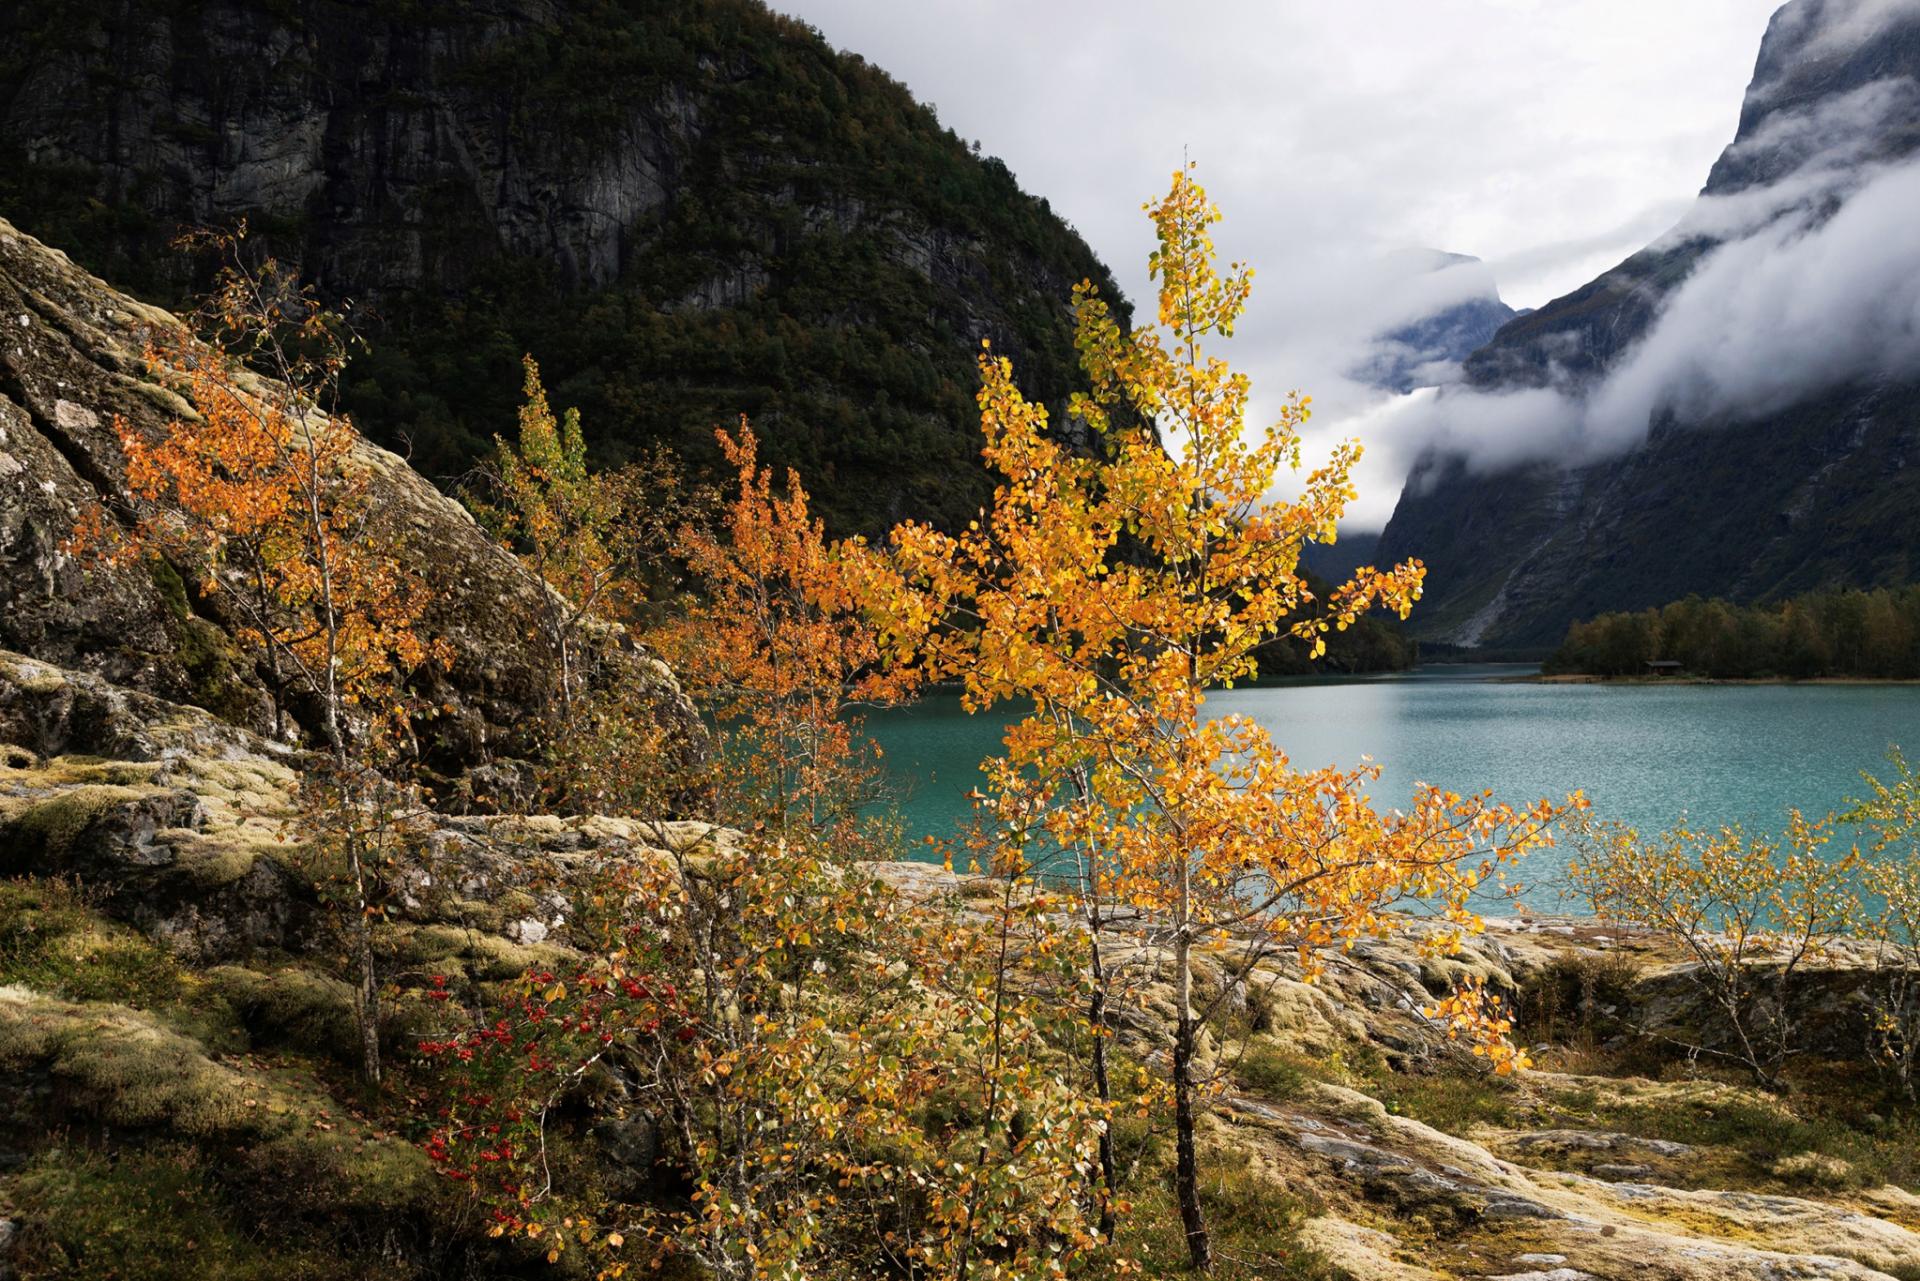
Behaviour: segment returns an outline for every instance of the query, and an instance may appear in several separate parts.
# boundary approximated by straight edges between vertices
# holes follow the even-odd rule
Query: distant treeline
[[[1397,618],[1379,612],[1361,616],[1345,630],[1330,631],[1326,636],[1326,652],[1316,660],[1312,655],[1310,642],[1290,637],[1277,638],[1255,652],[1260,677],[1287,677],[1331,674],[1366,674],[1407,670],[1418,660],[1418,647]],[[1324,600],[1330,594],[1329,583],[1310,573],[1307,581],[1317,597]]]
[[[1563,643],[1543,664],[1547,674],[1640,675],[1653,663],[1678,663],[1685,674],[1722,679],[1847,677],[1920,678],[1920,585],[1894,589],[1829,591],[1809,594],[1771,605],[1744,606],[1693,597],[1657,609],[1607,614],[1571,626]]]

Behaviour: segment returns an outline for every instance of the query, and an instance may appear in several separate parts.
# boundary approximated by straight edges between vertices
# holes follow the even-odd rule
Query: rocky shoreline
[[[1825,1066],[1788,1097],[1765,1095],[1660,1047],[1662,1028],[1697,1039],[1706,1026],[1677,951],[1664,939],[1583,920],[1495,918],[1454,957],[1421,956],[1418,921],[1393,938],[1362,941],[1309,984],[1289,959],[1256,966],[1225,1037],[1208,1051],[1225,1075],[1204,1139],[1260,1205],[1286,1207],[1295,1261],[1361,1281],[1454,1278],[1859,1279],[1920,1276],[1920,1201],[1906,1191],[1910,1126],[1842,1105],[1864,1087],[1844,1072],[1861,958],[1842,953],[1809,970],[1801,987]],[[33,1243],[48,1165],[91,1151],[219,1153],[271,1187],[285,1185],[260,1159],[301,1171],[303,1198],[325,1200],[327,1222],[392,1233],[447,1212],[444,1197],[415,1146],[361,1105],[349,1078],[351,1003],[314,921],[315,892],[284,824],[298,763],[285,748],[199,712],[13,653],[0,660],[0,982],[0,1192],[15,1240]],[[502,849],[537,849],[557,867],[647,856],[651,826],[607,819],[448,817],[435,820],[438,879],[386,927],[398,964],[385,1034],[397,1052],[431,1024],[433,976],[494,983],[568,955],[564,900],[529,882]],[[1481,1075],[1451,1052],[1419,1013],[1430,997],[1469,975],[1511,994],[1541,1067],[1510,1082]],[[1124,1051],[1150,1070],[1166,1044],[1173,999],[1148,940],[1115,931],[1111,963],[1136,975],[1115,1026]],[[876,868],[903,895],[962,904],[992,886],[924,863]],[[1231,945],[1199,968],[1204,984],[1235,968]],[[63,751],[47,756],[32,745],[48,726],[61,726]]]

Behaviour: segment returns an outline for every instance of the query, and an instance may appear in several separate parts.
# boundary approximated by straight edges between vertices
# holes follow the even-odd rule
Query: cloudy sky
[[[1716,155],[1731,140],[1760,39],[1777,0],[1235,0],[1187,6],[1130,0],[774,0],[900,79],[957,132],[998,156],[1084,234],[1133,297],[1145,297],[1150,230],[1138,206],[1164,189],[1185,148],[1228,217],[1217,238],[1223,252],[1257,266],[1259,287],[1233,353],[1269,400],[1293,385],[1316,395],[1321,435],[1368,428],[1369,461],[1354,524],[1376,527],[1386,519],[1417,441],[1392,438],[1406,416],[1380,415],[1378,397],[1344,378],[1359,345],[1381,320],[1380,264],[1396,251],[1423,245],[1485,258],[1509,304],[1533,307],[1584,282],[1670,227],[1688,208]]]

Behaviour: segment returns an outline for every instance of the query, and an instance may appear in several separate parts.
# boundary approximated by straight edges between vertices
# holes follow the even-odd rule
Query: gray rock
[[[175,851],[163,834],[171,830],[191,830],[205,821],[200,799],[188,790],[146,791],[95,785],[73,789],[41,802],[0,827],[0,870],[41,876],[76,875],[89,879],[123,876],[127,869],[163,867],[174,861]]]
[[[1644,1179],[1652,1175],[1652,1168],[1646,1165],[1622,1163],[1604,1163],[1593,1166],[1591,1172],[1595,1177],[1611,1181],[1631,1181]]]

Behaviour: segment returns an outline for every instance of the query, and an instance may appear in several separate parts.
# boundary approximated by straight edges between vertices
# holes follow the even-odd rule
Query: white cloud
[[[1669,415],[1687,423],[1733,427],[1834,386],[1920,375],[1920,241],[1913,214],[1920,206],[1920,157],[1850,175],[1843,192],[1833,183],[1814,187],[1815,197],[1791,205],[1782,193],[1807,193],[1805,174],[1789,175],[1776,191],[1757,192],[1750,208],[1775,210],[1772,220],[1740,227],[1746,233],[1710,249],[1665,301],[1645,335],[1597,383],[1490,392],[1458,387],[1420,393],[1378,406],[1354,424],[1357,435],[1390,441],[1407,457],[1429,447],[1465,456],[1471,466],[1490,471],[1523,461],[1589,462],[1615,454],[1642,442],[1653,424]]]
[[[1315,395],[1314,436],[1324,442],[1358,431],[1369,444],[1354,523],[1378,527],[1390,512],[1418,443],[1376,432],[1384,398],[1345,376],[1376,329],[1378,302],[1366,293],[1385,255],[1415,245],[1473,254],[1491,263],[1507,302],[1534,306],[1593,277],[1672,224],[1729,138],[1774,0],[1495,0],[1469,6],[1405,0],[1280,5],[1267,0],[1219,0],[1187,8],[1133,0],[772,0],[902,80],[962,136],[979,141],[1078,227],[1136,301],[1149,297],[1144,267],[1152,236],[1139,203],[1160,194],[1186,151],[1229,218],[1218,236],[1222,251],[1259,268],[1254,301],[1231,351],[1269,412],[1289,387]]]
[[[1920,207],[1920,160],[1875,172],[1825,222],[1791,214],[1711,252],[1666,305],[1646,338],[1604,382],[1585,407],[1583,441],[1586,452],[1605,452],[1638,442],[1654,417],[1668,411],[1688,422],[1753,418],[1829,387],[1859,380],[1920,374],[1920,234],[1914,218]]]

